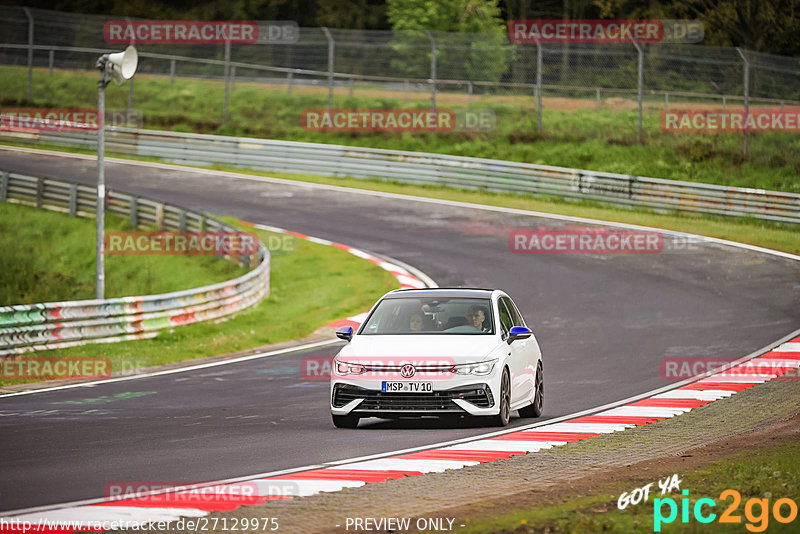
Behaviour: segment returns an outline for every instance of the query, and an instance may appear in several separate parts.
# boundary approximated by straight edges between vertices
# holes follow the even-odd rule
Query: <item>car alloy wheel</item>
[[[494,426],[505,426],[509,423],[510,417],[510,400],[511,394],[510,377],[508,371],[504,370],[502,375],[500,393],[498,401],[499,403],[499,413],[491,418]]]
[[[543,409],[544,386],[543,377],[543,372],[541,362],[537,367],[534,400],[531,404],[523,408],[519,409],[520,416],[528,418],[529,417],[540,417],[542,413]]]

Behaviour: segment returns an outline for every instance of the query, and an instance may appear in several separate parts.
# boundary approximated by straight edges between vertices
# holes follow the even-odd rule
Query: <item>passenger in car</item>
[[[411,316],[409,322],[409,327],[410,331],[414,332],[418,332],[423,331],[423,319],[422,314],[416,313]]]

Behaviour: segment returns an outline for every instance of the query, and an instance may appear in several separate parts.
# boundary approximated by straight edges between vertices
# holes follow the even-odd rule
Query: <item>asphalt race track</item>
[[[167,201],[195,209],[281,227],[388,255],[420,268],[442,286],[500,287],[512,295],[539,339],[544,354],[546,385],[545,419],[579,411],[667,385],[658,368],[662,359],[670,357],[741,357],[788,334],[800,324],[800,262],[751,251],[714,244],[692,244],[692,249],[654,254],[513,254],[508,247],[509,230],[564,226],[561,221],[316,188],[211,176],[190,170],[168,170],[106,162],[106,187]],[[327,406],[328,382],[305,383],[296,370],[304,356],[334,355],[337,346],[157,377],[0,399],[0,511],[101,497],[106,484],[117,481],[205,481],[267,472],[412,447],[484,433],[490,429],[462,423],[365,421],[357,431],[333,428]],[[34,155],[0,150],[0,169],[95,184],[95,161],[65,157]],[[513,418],[512,426],[531,421]]]

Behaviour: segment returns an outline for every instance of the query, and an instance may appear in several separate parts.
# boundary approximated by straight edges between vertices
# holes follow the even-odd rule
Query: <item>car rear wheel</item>
[[[505,427],[509,422],[510,418],[510,405],[511,391],[510,378],[507,368],[503,373],[501,380],[500,396],[498,400],[499,404],[499,414],[490,417],[493,426]]]
[[[347,428],[352,429],[357,428],[360,419],[358,416],[350,415],[336,415],[332,414],[332,420],[335,427],[340,428]]]
[[[543,409],[544,386],[543,383],[543,373],[541,363],[540,363],[537,368],[534,399],[532,404],[518,410],[521,417],[530,418],[541,416]]]

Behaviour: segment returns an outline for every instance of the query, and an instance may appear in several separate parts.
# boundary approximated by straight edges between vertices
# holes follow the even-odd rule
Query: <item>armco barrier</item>
[[[783,222],[800,223],[800,195],[789,193],[651,178],[479,158],[334,145],[119,128],[106,128],[106,150],[121,154],[160,158],[171,162],[200,165],[221,164],[270,171],[398,180],[409,183],[430,184],[503,192],[515,192],[583,199],[591,199],[613,204],[731,216],[745,216]],[[44,133],[27,136],[28,141],[96,149],[96,134],[79,132],[75,133]]]
[[[263,243],[259,243],[258,253],[230,258],[243,266],[254,268],[243,276],[227,281],[199,288],[163,294],[95,300],[72,301],[0,307],[0,356],[23,353],[27,351],[60,348],[91,342],[109,342],[152,337],[161,329],[210,320],[232,314],[257,303],[269,293],[270,255]],[[87,216],[95,213],[96,189],[78,184],[0,171],[0,200],[30,204],[43,208],[67,212],[74,216]],[[160,230],[233,232],[237,229],[203,215],[171,205],[114,191],[107,191],[107,211],[131,218],[132,227],[154,227]]]

